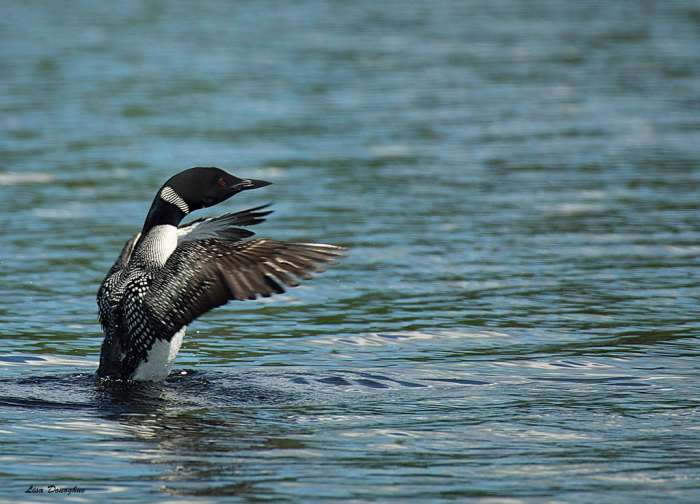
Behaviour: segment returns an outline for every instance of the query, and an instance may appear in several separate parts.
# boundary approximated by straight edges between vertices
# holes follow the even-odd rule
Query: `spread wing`
[[[209,310],[234,299],[239,300],[254,299],[258,296],[268,297],[273,294],[285,292],[285,286],[293,287],[299,284],[296,278],[309,278],[312,272],[322,270],[324,264],[337,259],[345,249],[333,245],[302,243],[289,243],[265,239],[234,242],[215,238],[193,241],[188,241],[177,247],[155,279],[144,299],[144,306],[149,314],[148,318],[152,324],[157,324],[156,330],[160,338],[169,340],[178,330]]]
[[[271,205],[264,205],[233,213],[225,214],[217,217],[209,218],[201,218],[177,227],[178,246],[187,241],[192,241],[215,238],[237,241],[255,235],[252,231],[234,227],[235,226],[248,226],[258,224],[265,221],[265,217],[271,213],[271,210],[264,210]]]

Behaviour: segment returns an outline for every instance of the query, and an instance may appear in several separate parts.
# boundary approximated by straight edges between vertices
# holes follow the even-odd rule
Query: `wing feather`
[[[254,232],[234,226],[250,226],[266,221],[265,217],[273,212],[270,210],[264,210],[271,205],[267,204],[233,213],[225,214],[217,217],[201,218],[190,222],[179,227],[177,233],[179,244],[189,241],[193,241],[213,238],[236,241],[253,236]]]
[[[208,311],[231,300],[255,299],[259,296],[267,297],[285,291],[285,286],[292,287],[299,285],[296,278],[310,278],[312,272],[322,271],[323,265],[339,258],[345,249],[331,245],[307,243],[289,243],[267,239],[257,239],[236,242],[210,238],[205,240],[186,241],[177,247],[153,282],[144,299],[144,306],[149,313],[149,319],[160,326],[156,329],[162,338],[169,339],[182,327]]]

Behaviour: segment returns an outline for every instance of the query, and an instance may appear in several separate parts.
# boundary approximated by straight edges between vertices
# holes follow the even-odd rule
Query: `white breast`
[[[178,243],[177,234],[177,227],[172,225],[157,225],[150,229],[148,233],[143,238],[143,257],[149,263],[159,266],[164,265],[167,260],[176,248]]]
[[[183,326],[173,337],[170,342],[158,339],[151,348],[148,354],[148,360],[140,364],[132,377],[133,380],[142,381],[162,381],[168,376],[181,345],[186,331],[186,326]]]

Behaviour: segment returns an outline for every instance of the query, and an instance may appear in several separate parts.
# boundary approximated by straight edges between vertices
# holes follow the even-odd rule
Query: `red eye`
[[[218,185],[223,188],[226,188],[227,186],[227,184],[223,177],[222,177],[217,180],[217,185]]]

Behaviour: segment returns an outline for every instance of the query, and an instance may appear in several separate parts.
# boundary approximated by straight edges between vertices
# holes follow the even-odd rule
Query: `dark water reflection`
[[[222,496],[263,500],[475,500],[526,502],[694,502],[700,499],[698,361],[700,274],[700,10],[694,1],[567,2],[500,0],[493,2],[193,2],[129,1],[114,3],[7,2],[0,21],[0,206],[4,215],[0,248],[0,478],[8,500],[21,500],[28,485],[85,486],[87,493],[66,500],[214,502]],[[173,172],[193,165],[216,165],[275,184],[225,204],[227,210],[273,201],[275,212],[259,231],[262,236],[343,244],[352,249],[346,259],[312,282],[275,299],[227,305],[193,324],[177,363],[180,371],[163,384],[127,388],[95,384],[93,377],[100,340],[93,295],[124,240],[140,226],[153,191]]]

